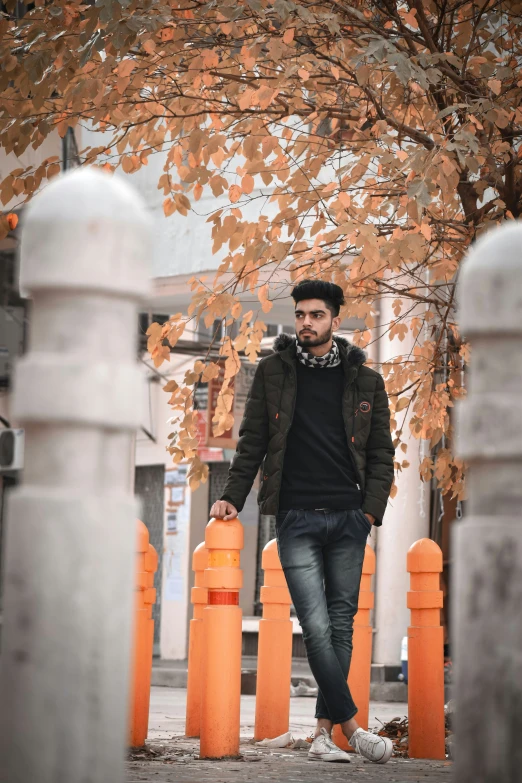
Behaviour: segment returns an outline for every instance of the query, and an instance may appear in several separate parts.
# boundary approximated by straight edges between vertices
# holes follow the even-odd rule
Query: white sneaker
[[[328,762],[339,762],[350,763],[349,754],[337,747],[326,730],[323,727],[320,734],[313,740],[312,745],[308,753],[308,758],[312,760]]]
[[[387,762],[391,758],[393,751],[393,744],[391,740],[364,730],[359,727],[354,733],[349,741],[350,745],[358,753],[374,763],[383,764]]]

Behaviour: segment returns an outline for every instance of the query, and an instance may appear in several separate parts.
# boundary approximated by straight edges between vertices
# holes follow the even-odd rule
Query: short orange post
[[[408,630],[408,702],[409,724],[409,753],[412,758],[445,759],[444,675],[443,630],[440,624],[440,612],[443,605],[443,597],[440,588],[440,574],[443,568],[443,559],[440,547],[432,539],[425,538],[416,542],[410,547],[407,557],[407,568],[410,574],[410,590],[407,597],[408,607],[411,611],[411,624]]]
[[[154,577],[158,564],[158,557],[154,548],[149,542],[149,533],[144,523],[137,520],[137,536],[136,581],[135,604],[134,645],[132,663],[130,741],[130,747],[142,747],[145,743],[148,732],[154,629],[154,621],[152,617],[152,607],[156,599],[156,591],[154,587]]]
[[[204,645],[202,685],[200,758],[238,757],[239,751],[242,633],[242,614],[239,605],[239,591],[242,586],[242,573],[240,569],[240,552],[243,547],[243,527],[238,519],[227,521],[212,519],[206,527],[205,544],[209,552],[209,564],[204,573],[204,585],[208,590],[208,605],[203,612],[203,627]]]
[[[188,664],[186,722],[185,733],[187,737],[200,737],[201,708],[203,648],[203,613],[208,601],[208,591],[204,584],[204,572],[208,565],[208,551],[203,542],[195,548],[192,559],[192,566],[195,576],[195,583],[191,593],[191,600],[194,607],[193,618],[190,622]]]
[[[262,567],[264,571],[264,585],[261,589],[260,599],[263,605],[263,616],[259,623],[258,662],[257,671],[256,706],[255,729],[254,738],[258,740],[277,737],[287,732],[289,728],[290,696],[292,659],[292,623],[290,619],[291,600],[277,550],[277,543],[274,538],[265,546],[262,556]]]
[[[354,618],[353,648],[352,657],[348,679],[348,684],[354,701],[358,708],[358,712],[355,717],[359,725],[364,729],[368,729],[369,713],[372,648],[372,627],[370,623],[370,612],[374,605],[374,597],[371,581],[376,568],[375,552],[370,546],[366,544],[362,573],[358,605],[358,610]],[[351,749],[339,725],[334,728],[334,741],[344,750]]]

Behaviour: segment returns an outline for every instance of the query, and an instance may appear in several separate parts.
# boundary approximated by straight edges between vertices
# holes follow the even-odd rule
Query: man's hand
[[[234,519],[237,517],[237,510],[231,503],[221,500],[217,500],[213,505],[210,511],[210,516],[216,518],[221,519],[226,521]]]
[[[376,520],[376,518],[372,515],[368,513],[365,513],[365,515],[368,520],[372,526],[373,526]]]

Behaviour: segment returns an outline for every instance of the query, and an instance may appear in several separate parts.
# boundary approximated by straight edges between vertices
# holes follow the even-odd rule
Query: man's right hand
[[[226,521],[234,519],[237,517],[237,510],[231,503],[221,500],[217,500],[213,505],[210,511],[210,517],[221,519]]]

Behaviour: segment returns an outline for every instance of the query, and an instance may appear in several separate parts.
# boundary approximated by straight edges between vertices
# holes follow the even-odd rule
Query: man
[[[362,730],[353,717],[358,713],[347,684],[352,649],[353,621],[357,606],[366,539],[373,525],[381,525],[393,479],[394,450],[391,439],[388,400],[382,376],[365,366],[365,353],[332,333],[340,327],[340,307],[345,303],[341,287],[324,281],[305,280],[293,288],[296,338],[283,334],[274,341],[275,354],[259,362],[246,406],[237,447],[222,498],[211,508],[211,516],[231,520],[240,512],[262,463],[262,485],[259,496],[261,514],[276,515],[276,531],[280,558],[292,599],[301,626],[310,666],[319,688],[316,711],[317,727],[309,758],[324,761],[349,761],[349,757],[331,741],[332,726],[338,722],[353,748],[374,763],[386,763],[392,754],[392,741]]]

